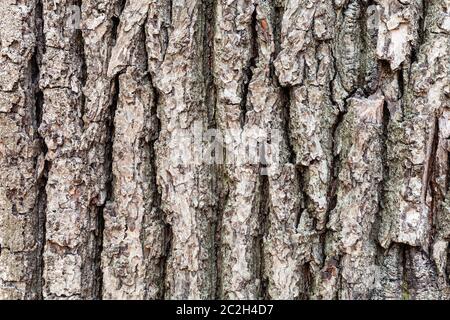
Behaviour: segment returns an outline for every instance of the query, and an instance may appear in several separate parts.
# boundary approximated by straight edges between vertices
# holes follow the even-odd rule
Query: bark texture
[[[450,0],[0,0],[0,46],[0,299],[450,299],[450,160]]]

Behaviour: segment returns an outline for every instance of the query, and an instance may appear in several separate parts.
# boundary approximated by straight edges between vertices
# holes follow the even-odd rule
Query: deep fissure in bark
[[[35,288],[31,289],[37,293],[36,299],[43,299],[43,271],[44,261],[43,257],[46,235],[45,223],[46,225],[46,209],[47,195],[46,190],[49,166],[48,162],[45,158],[48,150],[44,140],[39,132],[39,128],[42,122],[44,100],[44,96],[39,84],[41,75],[40,66],[42,60],[42,56],[45,50],[45,42],[43,30],[43,6],[41,0],[37,0],[35,10],[35,37],[36,44],[31,63],[32,81],[35,103],[34,118],[35,116],[35,131],[39,141],[41,152],[41,164],[37,158],[36,167],[43,172],[38,172],[38,191],[36,205],[38,217],[37,229],[38,243],[38,247],[36,259],[37,263],[37,270]],[[43,163],[43,167],[39,168]]]
[[[205,83],[206,93],[205,101],[208,113],[208,128],[217,128],[215,117],[217,96],[216,93],[216,89],[213,72],[213,65],[214,61],[213,57],[214,49],[214,31],[216,12],[215,14],[216,0],[206,0],[202,2],[203,6],[204,23],[203,44],[204,53],[203,56],[203,72]]]
[[[113,149],[115,129],[114,121],[119,99],[120,91],[120,83],[119,79],[120,73],[113,78],[113,92],[112,99],[109,111],[107,135],[108,139],[107,140],[105,152],[105,171],[107,175],[107,181],[105,186],[106,198],[104,204],[99,207],[97,217],[98,218],[97,225],[97,247],[95,260],[96,276],[98,283],[97,299],[102,299],[103,283],[103,272],[101,266],[101,258],[103,250],[103,236],[105,224],[104,214],[105,208],[112,200],[113,192],[113,173],[112,169],[113,159]]]
[[[161,296],[164,298],[170,298],[166,295],[169,293],[168,282],[166,281],[169,267],[168,260],[170,259],[171,251],[172,253],[173,233],[172,228],[170,224],[166,222],[164,230],[165,230],[164,238],[165,244],[165,252],[162,267],[163,272],[162,273],[162,291]]]
[[[325,227],[328,225],[332,211],[336,209],[337,203],[337,190],[339,181],[339,177],[341,158],[340,154],[337,151],[337,134],[347,112],[348,101],[356,92],[348,94],[343,103],[343,110],[339,110],[336,118],[331,129],[331,137],[332,141],[331,146],[332,156],[330,165],[331,171],[327,194],[327,202],[328,202]],[[322,252],[325,257],[328,232],[333,232],[326,227],[321,238]],[[334,293],[336,294],[335,299],[339,300],[339,294],[342,287],[342,275],[339,271],[338,278],[338,290]],[[341,256],[335,256],[330,259],[331,263],[340,268],[341,260]],[[322,266],[322,270],[324,268],[327,262],[324,258]],[[332,86],[334,81],[330,81]]]
[[[258,239],[256,240],[257,256],[255,260],[256,265],[257,269],[258,279],[260,279],[260,296],[263,300],[268,298],[268,280],[264,276],[265,272],[264,249],[264,237],[267,233],[268,223],[268,219],[270,207],[269,179],[264,170],[268,170],[263,164],[260,169],[261,171],[259,191],[259,198],[260,196],[258,217],[259,221],[259,230]]]
[[[391,120],[391,115],[389,110],[387,101],[384,101],[383,106],[382,136],[381,144],[382,144],[381,154],[382,160],[382,179],[379,184],[379,196],[378,209],[375,216],[375,220],[373,224],[372,229],[373,238],[377,248],[377,259],[383,256],[383,250],[378,240],[379,229],[381,222],[381,213],[385,206],[387,190],[386,189],[386,180],[389,175],[389,167],[385,164],[387,164],[388,154],[388,132],[389,124]]]
[[[308,262],[309,263],[305,263],[302,267],[303,279],[303,283],[301,288],[300,289],[298,297],[301,300],[309,300],[310,298],[310,294],[312,290],[312,278],[313,280],[312,273],[310,263]]]
[[[86,97],[83,89],[86,84],[88,76],[87,64],[85,50],[85,40],[83,35],[83,31],[80,27],[76,31],[76,37],[77,53],[80,60],[81,68],[80,83],[81,81],[81,104],[80,108],[81,112],[80,119],[84,129],[85,125],[84,120],[86,101]],[[75,0],[74,5],[78,7],[81,14],[82,4],[82,0]]]
[[[217,90],[214,77],[214,43],[216,19],[216,14],[217,0],[206,0],[202,2],[202,13],[204,18],[203,33],[203,66],[202,64],[205,86],[205,101],[207,109],[208,119],[208,129],[212,129],[217,130],[218,128],[216,116],[217,112]],[[212,246],[214,261],[211,262],[213,266],[212,282],[216,285],[213,293],[213,297],[219,299],[221,278],[219,269],[220,269],[221,260],[219,251],[221,239],[221,227],[224,202],[222,198],[224,192],[223,173],[223,168],[221,164],[214,162],[210,167],[212,171],[212,191],[215,198],[214,209],[215,215],[213,218],[213,225],[210,240],[213,244]],[[217,137],[213,137],[211,141],[204,141],[208,148],[210,143],[218,144]],[[216,157],[215,148],[212,156]]]
[[[123,73],[117,73],[111,81],[111,99],[107,119],[107,139],[105,147],[105,154],[104,169],[107,176],[105,187],[106,197],[104,203],[97,208],[97,225],[95,258],[94,260],[95,268],[96,286],[97,286],[95,294],[96,299],[103,299],[103,272],[101,264],[103,249],[103,237],[105,226],[105,207],[111,202],[113,195],[113,149],[115,130],[115,116],[118,105],[120,93],[120,75]],[[110,49],[114,46],[117,41],[118,34],[118,30],[120,23],[120,16],[125,6],[126,1],[122,0],[119,4],[119,9],[118,16],[112,17],[112,24],[111,33],[112,43]],[[108,62],[111,57],[111,49],[108,55]],[[84,80],[83,85],[86,84]]]
[[[425,188],[429,189],[431,200],[429,221],[431,228],[429,243],[431,244],[434,236],[436,234],[435,217],[437,213],[438,207],[437,199],[439,198],[438,185],[436,181],[436,165],[437,153],[439,141],[439,121],[438,117],[435,117],[434,121],[430,151],[428,162],[428,170],[427,177],[428,181],[426,181]]]
[[[419,23],[418,21],[419,27],[417,33],[418,39],[414,46],[413,46],[411,51],[410,66],[417,62],[419,57],[418,57],[421,46],[424,44],[426,36],[427,31],[426,28],[426,19],[428,11],[428,0],[422,0],[421,3],[422,11],[419,17]]]
[[[404,75],[405,69],[404,71],[403,64],[400,68],[400,69],[397,74],[398,74],[397,77],[398,81],[399,93],[400,97],[398,98],[401,99],[404,97],[405,91],[405,84]]]
[[[149,58],[147,46],[144,46],[144,51],[146,66],[145,64],[146,75],[150,84],[152,96],[150,115],[152,122],[151,135],[149,138],[148,146],[149,150],[149,158],[151,171],[150,182],[151,189],[153,194],[152,199],[152,207],[156,210],[158,215],[157,219],[164,225],[163,241],[167,241],[166,237],[170,234],[167,226],[164,222],[163,210],[161,209],[162,195],[158,188],[157,179],[157,173],[155,143],[158,141],[161,129],[161,123],[157,113],[158,105],[159,107],[160,94],[157,88],[153,83],[153,79],[150,72],[148,64]],[[165,272],[167,261],[166,257],[162,256],[159,262],[160,282],[158,286],[160,290],[157,295],[157,299],[163,299],[165,294],[164,290]],[[145,260],[148,256],[147,250],[144,247],[144,240],[145,234],[141,230],[140,238]],[[144,43],[147,43],[147,35],[145,27],[147,25],[148,17],[143,25],[142,34]],[[145,299],[147,299],[148,291],[146,288],[146,295]],[[147,278],[149,270],[146,270],[146,277]]]
[[[168,15],[169,21],[165,24],[161,26],[161,31],[163,40],[162,47],[162,61],[164,61],[167,50],[167,49],[169,42],[169,28],[171,28],[171,25],[173,17],[173,0],[167,0],[165,8],[168,12]]]
[[[246,122],[247,118],[247,112],[249,111],[250,105],[248,96],[249,92],[249,86],[252,80],[253,76],[253,71],[256,67],[259,56],[258,34],[257,29],[258,20],[257,17],[257,5],[255,5],[252,15],[251,24],[251,57],[248,65],[245,71],[245,77],[244,81],[243,86],[242,98],[240,108],[241,106],[241,128],[243,128]]]
[[[283,16],[285,11],[283,4],[279,3],[278,4],[276,0],[271,0],[271,4],[274,6],[272,14],[273,24],[272,22],[273,30],[273,34],[275,47],[274,56],[273,60],[275,60],[282,49],[281,47],[282,39],[281,35],[282,25]],[[270,65],[273,66],[273,63]]]
[[[221,251],[222,245],[222,236],[221,238],[222,231],[223,217],[226,205],[229,199],[230,190],[225,187],[227,178],[224,166],[221,164],[219,173],[220,181],[220,185],[218,189],[220,191],[219,198],[219,202],[216,220],[217,218],[216,227],[215,244],[216,256],[215,254],[216,272],[216,282],[215,299],[222,299],[223,285],[222,259],[222,255]]]
[[[168,252],[170,252],[171,240],[172,235],[170,225],[164,223],[164,216],[163,211],[161,208],[162,197],[161,193],[158,188],[156,174],[157,170],[155,157],[156,158],[155,144],[159,138],[161,127],[160,120],[157,116],[157,109],[159,104],[159,100],[160,96],[158,92],[158,89],[154,86],[150,75],[149,74],[150,82],[152,87],[154,100],[152,106],[151,115],[157,120],[153,122],[156,126],[153,131],[155,136],[153,136],[149,145],[150,149],[150,164],[152,173],[151,182],[152,189],[154,190],[153,205],[158,212],[158,217],[164,225],[164,233],[163,237],[165,242],[166,254],[165,256],[161,257],[160,267],[161,269],[161,281],[160,285],[161,291],[159,295],[162,300],[165,294],[165,277],[167,265]]]
[[[353,94],[351,94],[344,100],[344,109],[342,112],[340,109],[338,114],[331,130],[332,134],[331,133],[332,141],[331,148],[333,155],[331,161],[330,167],[332,171],[329,184],[327,195],[328,200],[327,221],[328,222],[331,212],[336,208],[337,202],[337,196],[336,194],[338,182],[340,160],[340,154],[337,153],[337,144],[336,146],[337,138],[337,133],[340,126],[344,119],[346,113],[348,100]]]
[[[337,102],[335,99],[335,84],[338,74],[338,72],[336,68],[337,64],[337,59],[335,55],[333,47],[331,45],[330,49],[330,53],[333,63],[333,75],[328,83],[328,87],[330,94],[330,100],[332,104],[334,107],[338,107],[338,103]]]
[[[300,194],[299,193],[300,200],[300,204],[297,214],[296,212],[295,224],[295,228],[296,232],[298,232],[298,228],[301,220],[302,214],[308,208],[308,204],[310,201],[310,199],[306,191],[306,172],[307,168],[300,164],[296,164],[296,170],[297,178]],[[316,220],[313,221],[315,228],[316,222]]]
[[[445,274],[447,279],[446,280],[447,286],[450,282],[450,246],[447,250],[447,262],[445,270]]]

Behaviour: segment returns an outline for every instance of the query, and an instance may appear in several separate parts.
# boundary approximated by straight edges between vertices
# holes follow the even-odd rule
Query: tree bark
[[[0,299],[450,299],[450,195],[449,191],[450,87],[450,0],[165,0],[2,0],[0,33]]]

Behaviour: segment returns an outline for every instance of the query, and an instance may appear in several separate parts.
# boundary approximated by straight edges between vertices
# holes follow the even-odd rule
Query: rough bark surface
[[[8,0],[0,0],[0,46],[0,299],[450,299],[450,159],[450,0]]]

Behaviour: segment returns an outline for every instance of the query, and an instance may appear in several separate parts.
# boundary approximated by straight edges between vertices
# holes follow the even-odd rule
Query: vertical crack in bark
[[[169,29],[171,26],[172,21],[173,17],[173,0],[167,0],[165,8],[168,12],[168,16],[169,20],[165,24],[161,26],[161,30],[163,42],[161,45],[162,53],[162,61],[164,61],[168,46],[169,42]]]
[[[151,169],[150,185],[153,192],[152,204],[160,214],[160,198],[157,193],[156,178],[154,167],[154,140],[159,129],[159,121],[151,121],[152,125],[156,125],[156,128],[152,127],[150,132],[151,136],[148,143],[149,153],[149,162]],[[152,112],[155,111],[156,95],[149,69],[148,63],[149,59],[148,51],[146,43],[147,43],[147,35],[145,27],[148,22],[148,15],[141,28],[142,40],[145,45],[143,47],[145,66],[145,74],[148,78],[150,85],[153,99],[150,106],[151,108],[150,112],[152,120],[157,118]],[[148,260],[148,251],[145,247],[145,228],[141,228],[139,235],[139,239],[141,248],[143,255],[144,260]],[[146,280],[144,291],[144,299],[148,300],[148,282]],[[146,216],[144,214],[141,220],[141,225],[145,225],[145,220]],[[145,271],[145,279],[147,280],[149,271],[148,268]],[[159,293],[160,295],[162,292],[162,288]],[[157,297],[161,299],[161,296]]]
[[[378,208],[372,228],[371,232],[373,236],[373,240],[376,246],[377,251],[376,256],[377,257],[376,261],[381,261],[384,254],[384,250],[378,240],[379,232],[382,220],[382,211],[385,205],[387,192],[386,187],[386,182],[389,175],[388,156],[388,132],[389,124],[391,120],[391,115],[388,106],[388,102],[384,100],[383,111],[382,136],[382,149],[381,153],[382,161],[382,178],[379,184],[379,197]]]
[[[284,132],[287,147],[289,155],[289,162],[295,165],[296,161],[296,153],[293,146],[292,141],[291,127],[290,122],[291,116],[290,112],[291,108],[291,99],[292,89],[289,87],[281,87],[280,85],[281,91],[281,98],[284,100],[283,104],[284,106],[282,116],[283,116]]]
[[[301,272],[303,273],[302,277],[303,279],[303,283],[300,289],[298,297],[301,300],[309,300],[311,295],[312,289],[312,282],[313,278],[312,276],[313,274],[311,270],[311,266],[310,262],[306,262],[302,267],[302,268]]]
[[[104,162],[106,178],[107,178],[105,186],[106,198],[104,202],[97,210],[97,235],[96,244],[97,246],[95,260],[94,262],[95,266],[96,287],[95,298],[101,300],[103,297],[103,271],[101,267],[101,262],[103,250],[103,238],[105,223],[104,212],[106,207],[112,198],[113,192],[113,148],[115,129],[114,121],[120,94],[120,83],[119,78],[121,73],[117,73],[111,81],[112,91],[111,102],[107,119],[107,139],[105,147],[105,162]],[[118,16],[112,18],[112,22],[113,22],[111,31],[112,35],[112,42],[111,49],[117,41],[118,33],[118,29],[120,22],[120,16],[125,6],[126,1],[122,0],[119,4],[119,9]],[[111,52],[109,52],[108,61],[111,57]],[[84,66],[87,66],[84,59]],[[85,84],[85,79],[83,82],[83,87]]]
[[[76,32],[78,55],[81,61],[81,88],[85,88],[84,87],[87,81],[88,74],[86,58],[85,49],[85,41],[82,30],[78,29]],[[83,128],[85,127],[84,120],[86,100],[86,97],[83,90],[81,90],[81,113],[80,118]],[[82,6],[82,0],[78,0],[74,2],[74,5],[80,8],[80,13]]]
[[[282,116],[284,132],[284,141],[285,139],[288,155],[288,162],[295,165],[297,160],[297,156],[292,141],[292,137],[290,121],[291,121],[291,110],[292,104],[291,100],[292,91],[292,87],[288,86],[282,86],[275,71],[275,67],[273,62],[278,56],[282,49],[281,46],[282,33],[281,35],[283,15],[284,16],[285,9],[282,3],[278,3],[276,0],[272,0],[273,12],[273,33],[275,48],[272,59],[270,63],[270,77],[274,81],[276,86],[280,88],[280,98],[284,101],[282,102],[283,108]],[[305,190],[304,173],[304,168],[300,165],[296,165],[296,169],[299,188],[301,195],[301,204],[297,213],[295,221],[295,230],[297,230],[300,222],[302,212],[306,208],[307,194]]]
[[[126,4],[126,0],[118,0],[117,7],[117,13],[116,15],[112,17],[112,21],[111,34],[112,42],[111,49],[117,42],[118,34],[118,30],[120,23],[120,18],[125,8]],[[108,59],[112,58],[111,57],[111,50],[110,50]]]
[[[307,186],[306,176],[307,168],[300,163],[299,162],[296,166],[297,177],[300,194],[299,193],[300,200],[300,204],[299,209],[296,216],[295,223],[295,229],[298,234],[298,230],[303,212],[308,209],[308,204],[310,201],[310,199],[306,190]],[[315,229],[317,221],[313,220],[314,227]]]
[[[155,156],[155,143],[158,141],[161,129],[160,120],[157,115],[157,110],[159,103],[159,98],[160,96],[158,90],[153,83],[153,79],[150,73],[148,62],[149,60],[148,47],[144,45],[144,52],[146,64],[146,72],[151,88],[153,101],[151,103],[151,108],[150,112],[152,121],[151,136],[148,143],[149,151],[149,157],[151,172],[150,182],[151,188],[153,194],[152,199],[152,206],[157,212],[157,217],[164,226],[164,221],[163,212],[161,208],[161,194],[158,189],[156,173],[157,172]],[[164,287],[165,273],[166,259],[162,256],[159,263],[160,273],[160,282],[158,286],[160,290],[157,295],[158,299],[164,299]],[[144,252],[144,259],[147,259],[148,254],[146,254],[144,229],[141,229],[140,238],[143,254]],[[145,27],[147,25],[148,17],[143,25],[143,29],[142,31],[144,43],[147,44],[147,35]],[[168,233],[166,229],[164,229],[163,238],[165,242]],[[145,292],[145,299],[148,299],[148,283]],[[149,270],[146,270],[146,280],[148,274]]]
[[[258,277],[260,281],[260,296],[263,300],[268,298],[268,280],[264,276],[265,273],[264,270],[265,263],[264,258],[264,237],[267,233],[268,223],[268,218],[270,207],[269,184],[269,179],[266,173],[262,172],[267,169],[267,165],[263,164],[260,169],[261,170],[259,195],[260,199],[259,204],[259,213],[258,211],[259,219],[259,231],[256,248],[257,248],[255,263],[256,263]],[[265,158],[261,161],[265,162]]]
[[[159,103],[159,94],[157,88],[153,84],[151,76],[149,76],[153,92],[153,100],[151,114],[155,121],[153,122],[156,126],[153,131],[154,136],[151,140],[150,145],[150,163],[152,175],[151,180],[152,189],[154,193],[153,200],[153,206],[158,212],[158,217],[164,226],[164,233],[163,238],[165,242],[165,250],[166,254],[161,258],[161,281],[160,285],[161,291],[159,295],[159,298],[163,299],[165,294],[165,278],[167,263],[168,252],[170,252],[171,239],[172,235],[170,227],[168,224],[164,223],[163,211],[161,207],[162,197],[161,193],[158,189],[156,171],[157,173],[156,162],[156,158],[155,143],[158,141],[161,129],[160,120],[157,116],[157,110]]]
[[[162,195],[158,188],[157,179],[157,174],[156,155],[155,144],[159,139],[161,131],[161,122],[158,116],[158,108],[160,104],[160,94],[157,87],[154,85],[150,70],[148,70],[148,74],[149,80],[153,94],[153,100],[151,106],[151,116],[154,120],[153,123],[155,127],[152,130],[152,137],[149,144],[150,152],[150,163],[152,175],[151,178],[151,188],[153,191],[153,207],[158,211],[158,218],[163,225],[163,242],[164,254],[161,258],[160,263],[160,270],[161,274],[159,288],[160,286],[159,298],[164,300],[166,293],[166,279],[168,264],[168,259],[171,251],[173,234],[171,226],[165,220],[164,214],[161,207],[162,203]],[[146,45],[145,47],[146,61],[149,61],[148,56],[148,50]],[[144,29],[144,42],[147,43],[147,34]],[[148,25],[146,21],[143,25],[144,26]],[[165,41],[168,41],[168,37],[165,37]],[[147,63],[147,70],[149,67]]]
[[[272,55],[272,58],[270,62],[270,78],[275,82],[276,86],[281,88],[278,78],[276,74],[274,62],[278,56],[282,49],[281,47],[282,43],[282,35],[281,31],[282,27],[282,21],[284,13],[284,8],[282,4],[278,4],[276,0],[271,0],[271,7],[273,8],[271,14],[271,18],[273,21],[272,25],[273,29],[273,38],[275,49]],[[285,97],[287,92],[283,90],[286,88],[282,88],[281,96]]]
[[[205,20],[203,43],[204,52],[203,59],[203,74],[205,78],[205,84],[206,92],[205,102],[207,106],[208,116],[208,128],[217,128],[215,117],[217,96],[213,73],[214,34],[214,29],[216,13],[215,14],[216,0],[205,0],[203,3],[203,8]]]
[[[398,79],[399,95],[400,95],[399,99],[401,99],[404,97],[405,91],[405,86],[404,73],[405,71],[402,64],[399,70],[397,78]]]
[[[330,48],[330,54],[333,62],[332,65],[334,66],[333,71],[334,71],[333,76],[330,80],[328,84],[330,95],[330,99],[333,106],[337,107],[338,105],[337,101],[335,99],[335,82],[337,78],[338,74],[337,65],[337,59],[332,46]]]
[[[257,149],[262,149],[260,158],[259,169],[260,178],[259,201],[259,210],[258,214],[259,222],[259,232],[256,246],[258,255],[255,260],[255,262],[259,268],[258,273],[258,277],[260,281],[260,297],[263,299],[268,299],[268,279],[265,278],[265,262],[264,237],[268,234],[270,207],[270,190],[268,172],[268,162],[265,156],[266,155],[265,144],[261,144],[263,145]],[[254,15],[256,12],[256,6],[255,8]],[[256,15],[254,19],[256,20]]]
[[[165,253],[162,265],[162,291],[161,295],[162,299],[169,298],[167,295],[169,292],[169,288],[167,288],[167,280],[166,282],[169,266],[168,261],[170,257],[171,251],[172,253],[173,233],[172,228],[170,224],[166,222],[165,225],[165,233],[164,237],[165,245]]]
[[[161,209],[162,201],[162,195],[158,188],[157,179],[157,175],[156,154],[155,145],[159,138],[161,130],[161,125],[160,120],[157,115],[157,108],[158,110],[160,96],[157,87],[153,84],[153,80],[149,74],[149,77],[153,92],[153,100],[151,114],[154,119],[155,127],[153,132],[154,136],[150,144],[150,153],[152,177],[151,178],[152,189],[154,189],[153,206],[158,212],[159,217],[158,217],[164,226],[163,229],[164,233],[163,237],[165,254],[161,258],[161,281],[160,285],[161,291],[159,295],[160,299],[164,299],[166,291],[165,281],[167,272],[168,262],[168,258],[171,251],[172,237],[172,230],[170,224],[166,223],[162,208]]]
[[[447,151],[447,170],[445,176],[445,194],[449,194],[448,193],[450,190],[450,152]]]
[[[345,98],[344,103],[343,110],[340,110],[331,129],[331,134],[332,142],[331,147],[332,157],[330,167],[332,171],[330,176],[330,180],[328,188],[327,197],[328,205],[327,209],[325,226],[328,226],[332,211],[337,207],[337,191],[341,159],[340,158],[340,154],[337,153],[337,136],[339,127],[344,120],[348,103],[348,99],[355,93],[351,93]],[[326,227],[320,240],[322,245],[321,249],[324,256],[325,256],[327,242],[326,239],[329,231]],[[341,289],[342,283],[341,279],[342,275],[340,272],[338,278],[338,290],[336,290],[336,295],[335,299],[338,300]],[[341,265],[341,257],[339,256],[331,257],[331,261],[335,261],[335,265]],[[324,259],[322,269],[326,266],[326,259]],[[330,85],[333,85],[333,81],[331,81]]]
[[[38,243],[38,247],[36,259],[37,263],[37,270],[35,286],[34,290],[37,292],[37,299],[43,299],[43,271],[44,261],[43,257],[45,244],[46,234],[45,226],[46,220],[46,214],[45,214],[47,198],[46,189],[48,174],[48,169],[49,163],[45,159],[47,152],[47,147],[43,138],[39,132],[39,128],[42,122],[42,117],[44,100],[44,96],[39,84],[41,75],[40,66],[42,61],[42,57],[45,49],[45,42],[43,30],[44,26],[43,15],[43,5],[41,0],[37,0],[35,10],[35,42],[36,40],[35,51],[31,60],[32,81],[35,103],[35,130],[40,144],[41,152],[41,159],[38,158],[36,163],[38,180],[38,190],[36,204],[38,219],[37,227]]]
[[[203,42],[204,53],[203,56],[203,72],[205,87],[205,101],[207,109],[208,119],[208,129],[218,129],[216,117],[217,95],[217,89],[215,84],[213,71],[214,65],[214,45],[216,14],[216,0],[208,0],[202,2],[202,7],[204,19]],[[215,287],[214,294],[214,298],[218,299],[220,292],[220,256],[219,252],[220,234],[223,210],[223,201],[222,197],[224,192],[223,181],[223,174],[221,166],[215,161],[210,165],[213,171],[213,191],[215,198],[215,210],[216,214],[214,218],[214,225],[212,229],[212,233],[210,238],[213,243],[212,247],[215,252],[211,255],[214,257],[213,266],[213,282]],[[205,142],[217,144],[216,140],[212,141]]]
[[[251,36],[250,40],[251,42],[251,46],[252,56],[249,63],[245,71],[246,76],[243,85],[243,90],[241,104],[241,128],[243,128],[246,122],[247,114],[249,110],[249,101],[248,97],[249,91],[249,86],[252,80],[253,76],[253,69],[256,68],[256,64],[259,57],[259,50],[257,28],[258,23],[257,18],[257,5],[255,5],[254,10],[252,14],[251,27]]]
[[[379,184],[379,196],[378,207],[371,230],[371,238],[374,244],[376,252],[375,253],[375,264],[378,268],[382,268],[383,260],[384,262],[385,253],[392,249],[392,245],[388,250],[384,250],[379,241],[378,236],[380,231],[380,227],[382,222],[382,213],[386,201],[386,197],[387,193],[386,186],[387,177],[389,176],[389,166],[387,165],[388,153],[388,130],[389,124],[391,120],[391,115],[388,107],[388,103],[385,99],[383,106],[383,110],[382,133],[381,138],[382,178]],[[373,290],[371,299],[378,294],[376,289]]]
[[[418,39],[414,46],[413,45],[411,49],[410,68],[410,72],[411,70],[412,65],[418,61],[418,54],[422,45],[424,44],[427,30],[426,29],[426,19],[428,11],[428,2],[427,0],[423,0],[422,2],[421,0],[422,8],[422,12],[419,18],[419,23],[418,21],[419,26],[417,31],[417,35]]]
[[[223,217],[224,213],[226,204],[228,202],[230,191],[225,188],[226,173],[223,166],[221,166],[220,171],[220,178],[221,180],[219,188],[220,191],[216,227],[215,247],[216,253],[216,273],[217,277],[216,280],[216,284],[215,299],[221,299],[222,297],[223,286],[222,279],[223,279],[222,272],[222,257],[221,253],[222,243],[222,236],[221,238],[222,230]]]
[[[447,261],[445,270],[446,280],[447,285],[449,285],[450,283],[450,247],[448,247],[447,250]]]
[[[344,111],[339,111],[335,123],[334,123],[331,131],[332,143],[331,149],[333,154],[330,166],[332,171],[330,179],[331,180],[329,185],[327,198],[329,203],[327,213],[327,224],[329,219],[331,212],[335,209],[337,202],[336,194],[338,181],[340,161],[340,155],[338,154],[336,149],[337,147],[336,143],[337,139],[337,132],[343,120],[346,113],[347,106],[348,100],[353,94],[348,96],[344,102]]]
[[[104,211],[107,204],[111,201],[113,192],[113,175],[112,171],[113,159],[113,146],[115,130],[114,125],[114,120],[120,93],[120,86],[119,75],[116,75],[113,81],[114,84],[112,102],[109,110],[110,114],[108,118],[108,133],[107,135],[108,139],[106,143],[105,162],[105,170],[107,177],[107,181],[105,186],[106,198],[104,204],[98,208],[98,237],[97,242],[98,248],[96,251],[97,255],[95,265],[96,263],[98,282],[98,298],[102,300],[103,282],[103,272],[101,266],[101,258],[103,250],[103,237],[105,224]]]
[[[273,12],[273,35],[275,47],[274,58],[273,56],[272,62],[276,59],[278,55],[281,51],[282,50],[281,46],[282,42],[282,22],[285,10],[284,7],[282,3],[277,3],[277,1],[276,0],[272,0]],[[272,68],[273,67],[273,63],[271,63]]]
[[[426,201],[427,193],[429,189],[431,200],[430,209],[429,224],[431,229],[429,243],[431,245],[434,236],[436,232],[434,222],[437,211],[439,205],[438,201],[439,197],[439,187],[436,181],[436,163],[439,140],[439,118],[435,116],[434,123],[431,134],[432,136],[431,146],[429,148],[429,157],[427,161],[428,165],[426,176],[426,181],[424,185],[425,190],[424,201]],[[428,250],[431,248],[425,248]]]
[[[104,213],[105,208],[112,198],[113,190],[113,174],[112,170],[113,158],[113,150],[114,134],[115,130],[114,125],[114,120],[120,93],[120,87],[119,74],[115,76],[113,82],[114,84],[112,100],[110,108],[110,117],[108,117],[108,128],[105,157],[105,172],[107,176],[107,181],[105,186],[106,198],[104,204],[98,208],[97,221],[97,247],[95,260],[96,276],[98,282],[97,286],[96,299],[102,299],[103,285],[103,272],[101,266],[101,260],[103,249],[103,236],[105,224]]]

